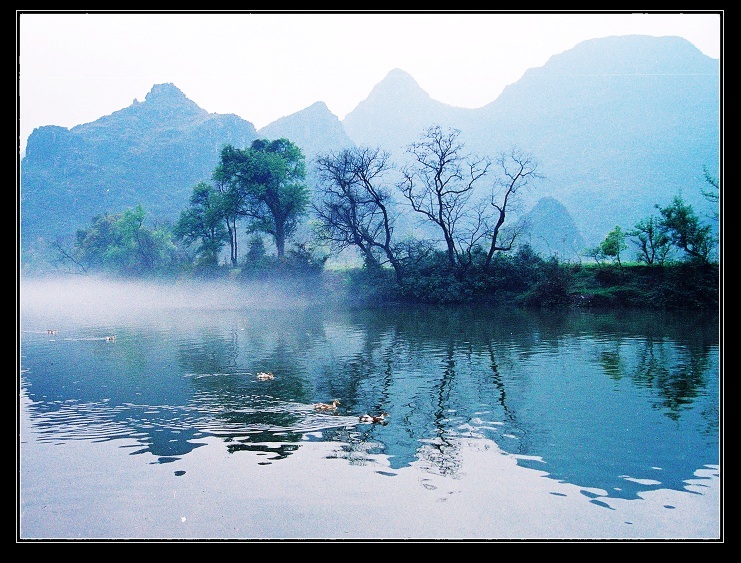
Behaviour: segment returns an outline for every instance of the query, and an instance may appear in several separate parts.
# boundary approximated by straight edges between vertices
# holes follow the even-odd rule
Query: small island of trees
[[[336,298],[356,304],[420,303],[437,304],[476,303],[540,306],[691,308],[717,309],[719,301],[718,243],[711,225],[703,221],[679,194],[667,205],[655,204],[656,213],[630,226],[617,225],[597,247],[583,250],[584,260],[575,263],[538,255],[528,244],[520,242],[527,226],[514,212],[519,194],[542,178],[534,156],[515,147],[493,159],[467,155],[456,130],[432,126],[407,149],[403,166],[394,165],[390,154],[378,148],[354,147],[316,157],[312,164],[312,186],[307,183],[307,167],[302,150],[288,139],[256,140],[246,149],[224,146],[210,182],[200,182],[192,188],[189,204],[175,223],[148,224],[146,210],[140,205],[120,212],[95,216],[87,227],[79,229],[72,243],[54,243],[56,266],[70,271],[140,278],[233,278],[237,281],[268,279],[308,292],[323,291]],[[719,202],[719,180],[704,170],[706,199]],[[329,269],[328,260],[350,253],[359,257],[357,264]]]

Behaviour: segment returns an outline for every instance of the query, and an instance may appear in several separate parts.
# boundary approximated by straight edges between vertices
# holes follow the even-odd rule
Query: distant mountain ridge
[[[550,59],[544,66],[528,70],[520,80],[506,88],[496,100],[478,109],[457,108],[432,99],[407,72],[395,68],[341,122],[321,101],[259,129],[234,114],[211,114],[195,105],[173,84],[155,85],[144,100],[90,123],[70,128],[43,126],[31,133],[21,167],[21,225],[23,246],[65,235],[87,225],[96,213],[119,212],[140,202],[154,219],[174,221],[186,205],[192,188],[198,181],[210,179],[222,145],[247,146],[256,138],[288,137],[304,150],[308,165],[314,156],[355,145],[379,146],[401,159],[405,146],[417,139],[432,124],[459,129],[467,151],[492,157],[514,145],[534,154],[545,180],[521,196],[525,213],[542,198],[551,198],[564,207],[545,206],[576,227],[575,239],[594,246],[618,223],[628,228],[679,192],[702,214],[713,210],[701,194],[703,165],[717,175],[720,150],[720,98],[719,61],[705,56],[684,38],[630,36],[588,40]]]
[[[174,220],[187,204],[193,185],[204,179],[209,179],[217,163],[220,149],[226,143],[244,147],[258,136],[253,125],[235,115],[210,114],[190,100],[172,83],[153,86],[143,102],[135,100],[132,105],[95,121],[68,129],[54,126],[40,127],[31,133],[21,167],[21,222],[23,242],[31,244],[38,237],[54,240],[57,235],[68,235],[89,224],[93,216],[107,212],[116,213],[141,203],[151,216],[160,220]]]
[[[297,145],[301,147],[307,160],[311,161],[316,155],[330,151],[336,151],[353,146],[354,142],[348,135],[340,120],[329,109],[324,102],[317,102],[301,111],[281,118],[260,129],[257,134],[261,137],[271,139],[288,138]]]
[[[432,124],[436,124],[446,127],[452,126],[457,127],[473,110],[453,107],[432,99],[407,72],[397,68],[390,71],[384,79],[374,87],[368,97],[359,103],[355,109],[345,116],[342,123],[349,136],[359,145],[372,146],[381,146],[390,151],[398,151],[419,138],[419,134]]]
[[[711,206],[702,196],[704,165],[715,175],[719,166],[720,142],[720,120],[719,61],[706,56],[684,38],[633,35],[589,40],[549,59],[544,66],[528,70],[520,80],[506,87],[497,99],[479,109],[439,108],[440,104],[426,96],[412,78],[404,78],[399,70],[393,71],[343,121],[352,139],[398,151],[419,138],[430,116],[438,115],[437,123],[461,130],[466,149],[476,154],[493,156],[515,145],[533,154],[545,181],[523,197],[530,207],[541,197],[554,197],[564,204],[590,245],[598,243],[618,222],[630,227],[639,219],[654,212],[654,204],[666,205],[679,192],[703,214],[711,213]],[[392,114],[406,116],[395,120],[388,117]]]

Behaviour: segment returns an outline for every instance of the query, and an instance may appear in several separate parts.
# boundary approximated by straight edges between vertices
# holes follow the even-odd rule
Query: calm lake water
[[[660,539],[714,540],[722,538],[719,327],[717,315],[657,312],[531,311],[504,308],[430,307],[343,310],[320,303],[288,298],[269,286],[234,290],[228,286],[144,286],[27,281],[22,285],[20,334],[18,539],[30,539]],[[389,413],[386,424],[361,424],[359,415]],[[340,400],[336,412],[317,412],[313,404]],[[257,372],[273,372],[274,380],[258,381]]]

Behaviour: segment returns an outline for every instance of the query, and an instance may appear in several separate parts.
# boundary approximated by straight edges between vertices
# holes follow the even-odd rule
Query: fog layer
[[[233,281],[213,281],[207,282],[181,281],[168,283],[132,281],[116,281],[84,277],[66,278],[25,279],[20,281],[18,302],[21,314],[54,316],[58,314],[86,316],[113,316],[178,309],[212,310],[261,309],[280,309],[303,308],[311,304],[310,298],[299,296],[292,286],[275,281],[245,283]]]

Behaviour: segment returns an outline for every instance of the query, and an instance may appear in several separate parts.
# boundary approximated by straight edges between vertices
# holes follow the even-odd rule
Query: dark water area
[[[57,452],[67,449],[111,447],[143,461],[128,483],[125,471],[116,474],[116,488],[135,490],[145,467],[164,467],[169,475],[184,476],[183,467],[204,455],[243,460],[240,465],[258,466],[268,480],[279,471],[309,471],[314,487],[333,490],[332,480],[322,481],[323,468],[300,463],[301,453],[331,447],[331,459],[351,467],[384,464],[374,472],[392,480],[420,471],[473,488],[493,486],[485,463],[475,473],[466,469],[467,447],[492,448],[529,475],[536,471],[551,483],[577,488],[583,501],[604,510],[624,501],[638,507],[648,493],[669,491],[698,496],[687,484],[706,470],[717,479],[720,469],[720,334],[717,314],[651,311],[534,311],[511,308],[441,307],[338,309],[321,303],[281,306],[257,292],[251,300],[218,301],[220,309],[201,296],[182,300],[137,297],[139,306],[118,308],[72,297],[63,305],[47,297],[29,302],[22,312],[19,380],[26,431],[19,448]],[[29,455],[21,456],[21,484],[27,470],[29,488],[21,488],[21,538],[24,533],[23,506],[28,505],[26,527],[31,537],[52,537],[66,529],[84,537],[98,537],[82,525],[47,524],[34,498],[47,461]],[[249,529],[235,537],[308,537],[302,529],[284,522],[279,528]],[[389,413],[383,425],[360,423],[361,414]],[[370,537],[396,537],[395,528],[384,525],[371,530]],[[319,412],[313,404],[340,399],[336,411]],[[171,533],[152,525],[141,537],[169,537]],[[428,537],[424,527],[406,532],[405,537]],[[113,524],[101,534],[128,535]],[[258,380],[257,372],[273,372],[274,380]],[[704,524],[719,530],[719,514],[713,520]],[[44,498],[53,503],[53,490],[46,489]],[[568,534],[581,537],[577,524]],[[583,538],[595,534],[586,526]],[[327,533],[318,527],[310,535]],[[101,477],[100,488],[111,486]]]

